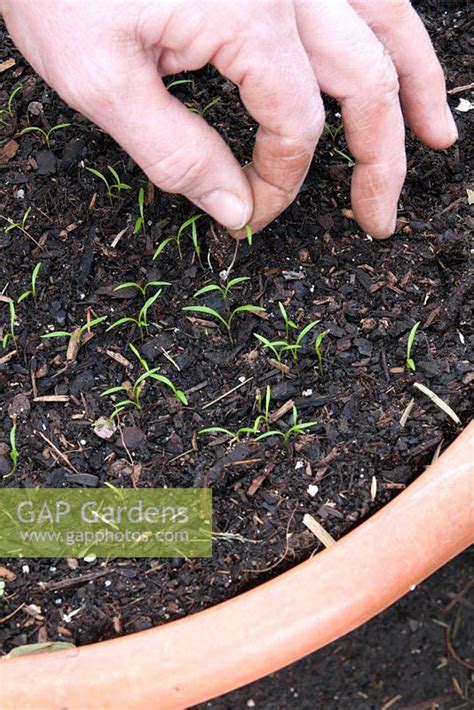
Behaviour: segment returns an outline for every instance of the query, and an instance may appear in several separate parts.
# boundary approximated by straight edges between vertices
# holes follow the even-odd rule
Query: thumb
[[[228,229],[240,229],[250,221],[253,209],[253,200],[251,187],[244,173],[227,145],[217,132],[208,125],[203,118],[189,110],[167,91],[154,65],[146,65],[128,82],[126,96],[112,102],[112,107],[105,113],[93,117],[127,152],[144,171],[153,183],[166,192],[181,193]]]

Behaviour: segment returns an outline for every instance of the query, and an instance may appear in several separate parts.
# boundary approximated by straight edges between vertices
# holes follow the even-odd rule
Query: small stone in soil
[[[123,428],[122,434],[123,442],[128,449],[133,450],[137,449],[145,442],[146,438],[145,434],[136,426],[129,426]],[[122,438],[118,443],[122,444]]]
[[[30,403],[28,398],[25,394],[19,393],[13,399],[10,403],[8,409],[8,413],[11,418],[27,418],[29,414],[31,408]]]

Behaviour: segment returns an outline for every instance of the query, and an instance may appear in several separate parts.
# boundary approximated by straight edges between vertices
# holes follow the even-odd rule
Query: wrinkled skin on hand
[[[377,239],[389,236],[395,229],[397,202],[405,175],[404,121],[425,144],[438,149],[448,148],[458,135],[446,101],[445,80],[425,28],[408,0],[156,0],[0,0],[0,6],[13,40],[32,66],[69,104],[107,131],[132,157],[152,181],[164,191],[182,193],[226,227],[235,231],[249,222],[255,232],[265,226],[291,203],[304,180],[325,122],[321,90],[340,102],[347,144],[356,161],[351,192],[353,212],[362,229]],[[259,124],[251,165],[243,170],[222,138],[199,116],[190,112],[166,90],[162,77],[197,68],[212,63],[220,73],[238,85],[244,106]]]

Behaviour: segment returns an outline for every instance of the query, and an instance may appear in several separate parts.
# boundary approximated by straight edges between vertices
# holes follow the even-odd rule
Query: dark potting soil
[[[8,296],[16,299],[29,288],[33,267],[41,262],[36,296],[17,305],[16,340],[0,350],[0,486],[21,486],[211,486],[214,490],[214,554],[212,560],[2,560],[0,575],[6,583],[0,602],[0,647],[5,654],[15,646],[51,639],[83,644],[137,631],[195,612],[252,587],[300,562],[322,547],[301,521],[310,512],[336,540],[404,489],[459,432],[461,428],[412,385],[421,382],[451,406],[465,425],[471,410],[469,387],[473,380],[471,231],[474,222],[468,200],[471,112],[455,112],[461,139],[450,151],[435,153],[408,136],[408,178],[401,198],[398,234],[388,241],[374,242],[361,233],[349,213],[350,169],[343,137],[324,132],[309,174],[295,203],[249,245],[241,244],[232,276],[250,277],[231,293],[231,305],[252,304],[266,308],[266,314],[235,316],[231,341],[210,317],[182,312],[183,305],[206,304],[222,311],[223,303],[213,294],[194,300],[195,290],[219,279],[219,271],[229,265],[231,249],[216,250],[208,218],[197,221],[201,264],[187,232],[182,239],[182,259],[172,244],[153,261],[156,246],[196,212],[183,198],[159,193],[109,137],[70,109],[33,73],[1,27],[1,106],[18,85],[11,117],[3,113],[0,128],[0,280],[2,336],[8,332]],[[210,108],[205,118],[222,133],[242,163],[250,159],[255,126],[242,110],[234,87],[207,68],[172,90],[192,109]],[[453,108],[470,93],[457,88],[469,84],[470,19],[464,2],[424,3],[423,16],[444,65]],[[139,375],[129,342],[188,395],[189,406],[183,407],[160,385],[145,387],[141,410],[125,410],[111,439],[99,438],[91,425],[114,406],[99,394]],[[301,421],[316,423],[301,436],[232,443],[224,436],[197,436],[203,426],[221,426],[233,431],[254,423],[256,394],[271,385],[271,414],[286,406],[287,410],[273,425],[285,432],[291,424],[291,402],[295,404]],[[277,303],[282,302],[299,329],[315,319],[320,323],[304,341],[296,362],[286,357],[282,371],[255,339],[254,332],[276,340],[285,334]],[[136,316],[143,302],[135,288],[113,291],[119,283],[171,281],[150,310],[147,333],[129,325],[106,332],[106,326],[121,317]],[[70,362],[66,360],[67,339],[40,339],[48,330],[73,330],[90,319],[105,315],[108,323],[96,326]],[[131,188],[108,198],[103,183],[84,168],[90,166],[107,174],[109,164]],[[139,187],[145,188],[145,228],[133,236]],[[17,134],[29,124],[48,128],[63,123],[71,124],[52,133],[49,147],[36,132]],[[420,321],[413,349],[416,373],[405,368],[407,334]],[[13,420],[17,427],[18,464],[12,476],[9,441]],[[340,123],[336,104],[327,100],[327,121],[334,130]],[[312,346],[315,335],[324,331],[321,369]],[[23,228],[6,231],[9,219],[18,223],[31,206]],[[413,406],[403,427],[399,421],[413,399]]]

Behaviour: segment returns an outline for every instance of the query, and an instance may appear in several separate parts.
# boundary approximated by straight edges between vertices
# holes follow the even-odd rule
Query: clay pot
[[[330,548],[274,579],[248,592],[201,612],[157,628],[116,639],[70,650],[0,661],[0,703],[2,710],[15,710],[28,707],[37,710],[117,710],[168,710],[188,707],[255,680],[292,662],[347,633],[383,610],[474,541],[474,423],[470,424],[433,465],[393,501]]]

